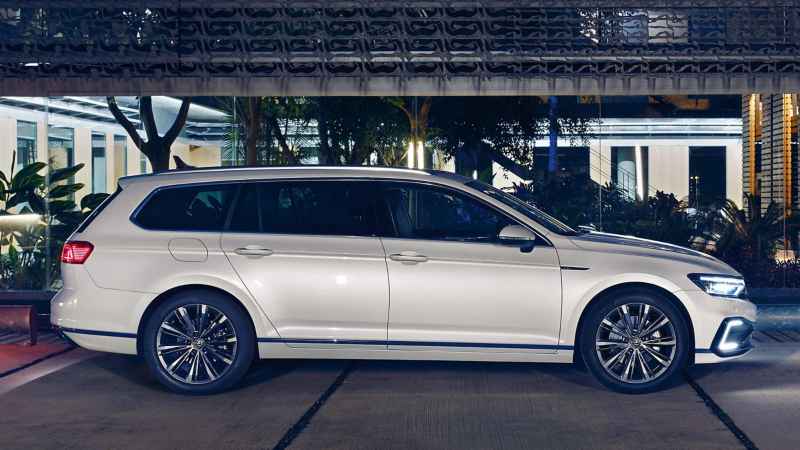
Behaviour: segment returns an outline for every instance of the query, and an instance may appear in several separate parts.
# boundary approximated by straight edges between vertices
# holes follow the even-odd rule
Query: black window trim
[[[393,228],[394,236],[385,236],[381,233],[381,237],[397,239],[410,240],[462,243],[493,245],[497,245],[497,242],[481,242],[465,240],[448,240],[424,238],[407,238],[399,237],[394,219],[387,202],[383,193],[383,189],[380,185],[384,183],[389,184],[398,183],[423,185],[450,191],[468,198],[473,201],[505,218],[511,224],[519,225],[530,231],[547,246],[552,247],[552,242],[530,226],[491,204],[469,192],[447,185],[427,181],[389,178],[374,178],[370,180],[376,182],[379,187],[380,199],[378,199],[382,206],[386,208]]]

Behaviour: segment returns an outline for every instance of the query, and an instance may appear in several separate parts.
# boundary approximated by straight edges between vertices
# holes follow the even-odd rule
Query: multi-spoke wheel
[[[227,389],[242,377],[252,360],[254,345],[251,327],[241,309],[226,298],[215,293],[200,291],[187,291],[170,298],[155,311],[146,328],[144,344],[147,362],[158,378],[166,385],[176,391],[189,394],[208,394]]]
[[[652,391],[667,383],[679,373],[685,363],[688,352],[688,332],[683,318],[670,301],[658,293],[649,290],[631,289],[614,295],[598,304],[589,312],[583,325],[580,346],[584,361],[595,377],[608,387],[626,393],[638,393]]]

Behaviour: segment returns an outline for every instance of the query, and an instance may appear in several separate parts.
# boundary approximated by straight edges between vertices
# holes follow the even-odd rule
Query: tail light
[[[61,260],[61,262],[67,264],[82,264],[87,260],[93,249],[93,245],[91,243],[82,241],[69,241],[63,245]]]

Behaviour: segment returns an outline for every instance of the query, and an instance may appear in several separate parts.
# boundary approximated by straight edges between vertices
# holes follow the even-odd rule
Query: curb
[[[800,305],[796,304],[777,304],[775,305],[757,305],[757,310],[756,331],[763,331],[776,330],[780,331],[795,330],[800,330]]]

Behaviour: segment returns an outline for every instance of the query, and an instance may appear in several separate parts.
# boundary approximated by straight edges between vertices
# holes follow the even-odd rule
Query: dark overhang
[[[688,94],[783,93],[800,91],[800,0],[752,1],[733,0],[619,1],[409,1],[238,1],[33,1],[0,2],[0,95],[127,95],[150,94],[191,95],[476,95],[585,94]]]

